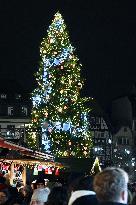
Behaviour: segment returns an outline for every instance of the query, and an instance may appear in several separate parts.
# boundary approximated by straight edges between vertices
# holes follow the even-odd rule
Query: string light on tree
[[[65,90],[61,90],[60,93],[62,94],[64,91]]]
[[[61,112],[62,112],[62,108],[59,108],[58,111]]]

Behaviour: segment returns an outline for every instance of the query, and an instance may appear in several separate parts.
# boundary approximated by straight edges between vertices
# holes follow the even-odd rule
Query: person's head
[[[25,197],[29,196],[32,192],[31,186],[25,185],[27,186],[25,186],[21,189],[18,191],[22,193],[21,194]]]
[[[4,190],[0,190],[0,205],[4,205],[8,200],[9,196],[8,198],[8,192]]]
[[[103,170],[103,171],[97,174],[94,178],[94,190],[99,201],[105,202],[108,201],[123,203],[127,203],[128,193],[127,189],[128,181],[128,174],[123,170],[119,168],[114,167],[110,167]]]
[[[45,184],[45,188],[46,186],[47,188],[49,181],[48,179],[44,179]]]
[[[80,178],[78,183],[77,184],[77,188],[76,186],[75,190],[93,190],[93,177],[89,175],[88,176],[84,176]]]
[[[44,188],[45,186],[45,180],[43,179],[38,179],[36,182],[36,188]]]
[[[53,187],[48,197],[48,204],[51,205],[67,205],[68,203],[68,195],[67,191],[64,187],[56,186],[57,187]]]
[[[36,184],[36,180],[34,180],[31,184],[31,188],[33,191],[37,188]]]
[[[30,205],[44,205],[45,202],[47,202],[49,192],[45,189],[39,189],[41,188],[37,189],[36,189],[33,194],[31,200]]]
[[[72,191],[76,191],[77,189],[77,188],[79,181],[84,175],[83,173],[73,172],[72,172],[68,178],[68,182],[69,190],[70,194]]]

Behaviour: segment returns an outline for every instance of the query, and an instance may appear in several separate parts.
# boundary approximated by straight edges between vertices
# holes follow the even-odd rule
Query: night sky
[[[46,36],[46,32],[52,20],[55,13],[59,10],[62,15],[68,28],[72,44],[76,49],[76,53],[83,66],[82,76],[85,78],[84,95],[95,97],[103,108],[108,107],[112,99],[116,98],[119,96],[128,94],[128,93],[132,86],[136,81],[136,65],[135,61],[136,35],[136,14],[134,5],[128,5],[128,1],[111,1],[84,0],[80,1],[76,0],[64,0],[60,1],[56,0],[43,0],[33,1],[29,0],[19,1],[8,1],[4,0],[0,2],[0,80],[5,82],[9,80],[16,80],[26,91],[30,92],[36,85],[33,75],[38,69],[39,55],[39,48],[42,38]]]

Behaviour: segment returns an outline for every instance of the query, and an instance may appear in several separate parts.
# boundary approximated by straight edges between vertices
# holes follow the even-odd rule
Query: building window
[[[21,94],[16,94],[15,97],[17,100],[21,99]]]
[[[117,143],[118,145],[122,145],[122,138],[118,138]]]
[[[120,145],[129,145],[129,139],[126,137],[119,137],[117,141],[117,144]]]
[[[105,137],[104,132],[101,132],[101,137],[104,138]]]
[[[101,132],[97,132],[97,133],[96,137],[99,138],[101,138]]]
[[[96,118],[92,117],[90,119],[90,124],[92,127],[95,123],[95,119]]]
[[[127,127],[124,127],[124,132],[127,132]]]
[[[104,119],[102,117],[101,120],[101,129],[108,130],[107,124],[106,123]]]
[[[129,145],[129,139],[127,139],[127,145]]]
[[[8,107],[8,114],[9,116],[13,116],[13,107],[9,106],[11,107]]]
[[[15,125],[7,125],[7,132],[6,136],[9,138],[14,138],[15,134]]]
[[[105,153],[105,151],[103,147],[99,146],[100,147],[96,146],[93,148],[93,153],[96,155],[104,155]]]
[[[100,119],[101,118],[97,117],[95,119],[96,124],[100,124],[101,122],[100,123]]]
[[[22,105],[22,110],[21,111],[24,116],[27,116],[28,115],[28,111],[27,107],[23,106]]]
[[[128,138],[124,138],[123,141],[124,146],[125,145],[129,145],[129,139]]]
[[[1,99],[6,99],[7,97],[7,95],[5,94],[1,94]]]

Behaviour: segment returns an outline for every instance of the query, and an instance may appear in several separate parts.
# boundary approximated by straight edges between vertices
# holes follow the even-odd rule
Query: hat
[[[45,189],[39,189],[41,188],[37,189],[36,189],[33,194],[31,200],[31,202],[35,200],[42,202],[47,202],[49,192]]]
[[[49,182],[49,179],[45,178],[47,179],[44,179],[45,182]]]
[[[36,180],[36,184],[41,183],[45,184],[45,180],[41,178],[40,178]]]

